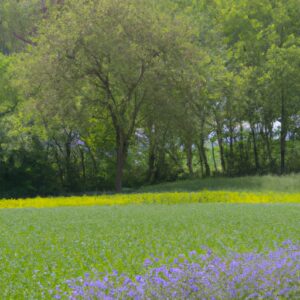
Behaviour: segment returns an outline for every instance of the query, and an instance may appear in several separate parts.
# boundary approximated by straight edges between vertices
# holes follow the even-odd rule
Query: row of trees
[[[122,190],[122,181],[127,187],[191,176],[236,175],[296,172],[300,170],[300,21],[300,0],[216,0],[212,1],[156,0],[67,0],[63,1],[23,0],[3,0],[0,5],[0,130],[0,184],[3,195],[11,196],[112,189],[113,183],[117,192]]]

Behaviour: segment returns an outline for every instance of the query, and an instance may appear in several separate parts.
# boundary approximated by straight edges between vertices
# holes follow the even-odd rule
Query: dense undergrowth
[[[167,182],[150,185],[146,185],[138,189],[138,192],[144,193],[145,192],[194,192],[202,190],[219,190],[236,191],[259,192],[271,192],[300,193],[300,174],[289,174],[291,175],[279,176],[270,175],[260,176],[229,177],[218,177],[199,179],[199,178],[180,180],[173,182]]]

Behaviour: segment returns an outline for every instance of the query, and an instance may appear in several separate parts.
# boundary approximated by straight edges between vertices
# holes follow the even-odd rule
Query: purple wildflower
[[[109,274],[95,281],[89,277],[81,278],[67,282],[70,289],[70,299],[125,299],[129,298],[137,300],[150,299],[246,299],[296,299],[300,294],[300,246],[289,241],[275,250],[267,253],[259,253],[255,252],[242,254],[232,254],[227,257],[217,257],[209,249],[205,255],[197,255],[195,251],[190,252],[189,259],[181,255],[169,265],[162,265],[156,268],[147,268],[152,264],[152,260],[146,260],[144,265],[147,269],[144,275],[137,275],[134,281],[123,275]]]

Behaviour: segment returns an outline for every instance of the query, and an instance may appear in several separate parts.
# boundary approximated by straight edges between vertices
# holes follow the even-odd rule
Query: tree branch
[[[37,46],[37,43],[34,42],[28,39],[27,39],[20,35],[14,32],[13,33],[14,37],[19,40],[25,43],[26,44],[32,45],[33,46]]]

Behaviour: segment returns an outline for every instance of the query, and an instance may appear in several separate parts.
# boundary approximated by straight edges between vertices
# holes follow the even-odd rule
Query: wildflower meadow
[[[109,275],[99,275],[99,279],[92,279],[87,272],[83,278],[66,281],[71,291],[69,299],[105,299],[109,300],[118,299],[269,299],[292,298],[300,297],[300,246],[293,244],[287,240],[282,246],[273,251],[262,253],[252,252],[241,254],[232,254],[225,258],[218,257],[206,248],[205,253],[200,255],[195,251],[191,251],[188,257],[181,255],[168,264],[164,264],[158,267],[149,267],[153,264],[157,265],[160,259],[154,258],[145,260],[144,265],[146,269],[145,275],[137,275],[133,279],[123,274],[119,275],[116,271]],[[55,297],[60,298],[60,288],[57,286]]]
[[[297,299],[299,292],[299,258],[300,212],[298,203],[223,203],[176,202],[171,204],[153,203],[127,203],[127,205],[83,205],[77,206],[75,201],[72,206],[7,208],[0,209],[0,235],[1,239],[0,256],[0,291],[2,299],[187,299],[277,299]],[[124,195],[125,199],[139,199],[139,194],[134,195]],[[43,199],[43,205],[46,201],[60,203],[61,199]],[[173,198],[180,199],[180,194],[176,193]],[[166,195],[166,199],[171,198],[171,193]],[[158,194],[159,199],[163,199],[163,194]],[[117,199],[123,196],[110,196]],[[230,199],[230,192],[226,197]]]

